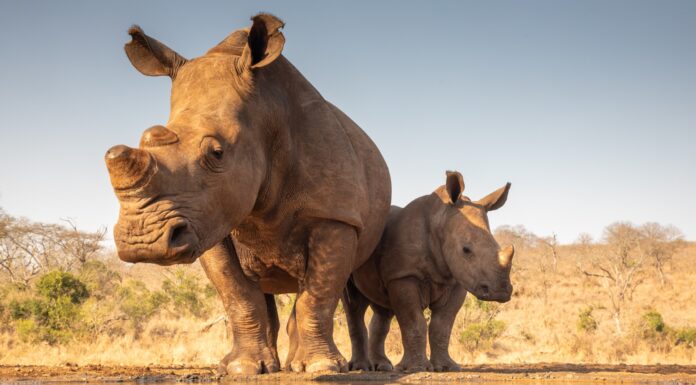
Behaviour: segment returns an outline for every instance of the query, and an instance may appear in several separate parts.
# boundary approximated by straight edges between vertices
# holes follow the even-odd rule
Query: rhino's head
[[[252,211],[262,188],[268,167],[266,152],[271,144],[269,131],[284,118],[276,110],[283,107],[254,84],[281,53],[283,47],[282,22],[271,15],[261,14],[254,17],[252,28],[234,33],[203,56],[192,60],[187,60],[160,42],[144,34],[139,27],[129,29],[132,40],[124,47],[129,59],[137,70],[148,76],[168,76],[172,79],[171,108],[169,120],[166,125],[154,125],[143,132],[138,149],[120,145],[108,149],[105,159],[113,187],[120,204],[119,220],[113,231],[119,256],[123,261],[167,264],[191,262],[222,239]]]
[[[509,183],[478,201],[472,201],[462,194],[464,190],[464,181],[460,172],[447,172],[446,184],[436,192],[444,210],[439,210],[435,231],[445,264],[455,279],[479,299],[505,302],[510,299],[512,291],[510,280],[510,272],[514,249],[511,245],[501,249],[491,233],[487,216],[488,212],[502,207],[506,201],[511,184]]]

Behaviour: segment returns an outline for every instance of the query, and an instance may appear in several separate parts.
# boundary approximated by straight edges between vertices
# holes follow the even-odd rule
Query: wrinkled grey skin
[[[402,371],[456,371],[461,367],[451,359],[448,351],[449,339],[455,318],[469,291],[481,300],[507,302],[511,296],[510,271],[514,250],[511,246],[501,249],[491,233],[487,216],[488,211],[499,209],[506,202],[510,183],[475,203],[462,194],[465,182],[459,172],[448,172],[446,183],[431,194],[414,200],[404,208],[392,207],[387,224],[379,245],[368,261],[354,272],[343,297],[351,336],[352,354],[350,369],[375,370],[392,370],[392,365],[384,353],[384,343],[392,319],[395,314],[401,330],[404,355],[397,368]],[[364,322],[364,314],[368,305],[372,307],[374,314],[370,323],[369,338]],[[424,308],[430,308],[432,316],[428,326],[423,314]],[[426,331],[429,337],[431,352],[429,361],[426,355]]]
[[[134,26],[129,32],[133,40],[126,45],[126,53],[137,70],[149,76],[168,76],[172,79],[171,110],[168,123],[151,127],[143,133],[139,148],[116,145],[104,157],[121,210],[113,233],[120,258],[129,262],[145,262],[166,265],[192,262],[199,258],[209,278],[218,290],[231,323],[234,345],[221,364],[221,372],[252,374],[277,371],[280,367],[276,344],[279,322],[272,293],[297,292],[295,338],[298,343],[289,366],[295,371],[342,371],[348,368],[332,339],[334,310],[351,272],[365,261],[377,245],[388,214],[391,192],[389,172],[379,151],[366,134],[342,112],[324,99],[281,54],[285,39],[280,31],[284,24],[272,15],[258,14],[250,28],[236,31],[201,57],[188,60]]]

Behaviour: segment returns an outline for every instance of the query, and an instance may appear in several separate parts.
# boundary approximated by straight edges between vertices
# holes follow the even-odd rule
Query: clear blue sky
[[[0,207],[11,214],[51,223],[70,216],[85,230],[114,225],[118,209],[103,162],[103,153],[114,144],[137,145],[141,132],[150,125],[167,122],[170,79],[144,77],[131,67],[121,47],[129,40],[126,30],[133,22],[188,58],[200,55],[234,30],[249,25],[249,17],[259,11],[269,11],[286,20],[284,53],[324,95],[351,116],[377,143],[391,169],[395,204],[404,204],[442,184],[446,168],[463,171],[469,196],[478,198],[511,180],[513,187],[506,207],[490,215],[492,225],[521,224],[540,235],[556,232],[562,241],[573,241],[581,231],[598,236],[605,225],[617,220],[654,221],[679,226],[690,240],[696,239],[696,8],[695,1],[456,1],[442,2],[370,1],[223,1],[215,2],[137,1],[102,2],[90,1],[0,1]]]

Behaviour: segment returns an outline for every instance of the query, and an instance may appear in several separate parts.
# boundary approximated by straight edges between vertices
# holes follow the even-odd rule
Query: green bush
[[[49,300],[57,300],[63,298],[67,298],[72,304],[78,304],[84,301],[89,295],[86,285],[76,277],[70,273],[59,271],[52,271],[42,276],[38,281],[36,287],[37,293],[42,297]]]
[[[459,340],[465,348],[472,352],[481,349],[483,350],[488,349],[492,346],[495,340],[501,336],[504,331],[506,326],[504,322],[499,320],[491,319],[486,321],[474,323],[467,325],[461,333]]]
[[[41,276],[38,280],[36,286],[36,295],[19,300],[14,298],[10,303],[10,316],[15,322],[15,327],[19,336],[24,340],[33,342],[44,341],[50,344],[56,344],[66,342],[81,332],[81,320],[82,316],[80,305],[89,297],[89,293],[84,283],[70,273],[54,271]]]
[[[687,347],[692,348],[696,347],[696,328],[687,327],[685,328],[679,329],[674,332],[675,344],[678,345],[683,345]]]
[[[655,311],[651,311],[643,315],[643,319],[644,325],[646,329],[652,332],[656,332],[661,333],[665,331],[665,324],[661,314]]]
[[[168,301],[167,297],[164,293],[157,291],[152,293],[148,290],[143,282],[134,280],[127,280],[118,290],[118,294],[119,308],[129,319],[134,325],[139,326],[142,322],[146,321],[161,310]]]
[[[591,333],[597,330],[598,324],[592,313],[594,308],[590,306],[580,311],[578,318],[577,325],[577,330],[582,332]]]
[[[166,279],[162,284],[162,290],[169,298],[174,308],[175,315],[185,315],[181,313],[187,313],[196,317],[202,317],[205,312],[206,306],[204,289],[200,284],[197,277],[187,273],[182,268],[175,271],[173,278]]]

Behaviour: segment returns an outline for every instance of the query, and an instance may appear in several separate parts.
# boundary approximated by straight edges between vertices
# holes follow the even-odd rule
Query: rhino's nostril
[[[183,245],[185,240],[184,237],[187,227],[186,223],[182,223],[173,226],[176,226],[172,229],[170,237],[170,241],[169,243],[170,247],[175,247]]]
[[[484,285],[486,284],[480,286],[481,293],[486,296],[489,294],[489,289],[488,285]]]

